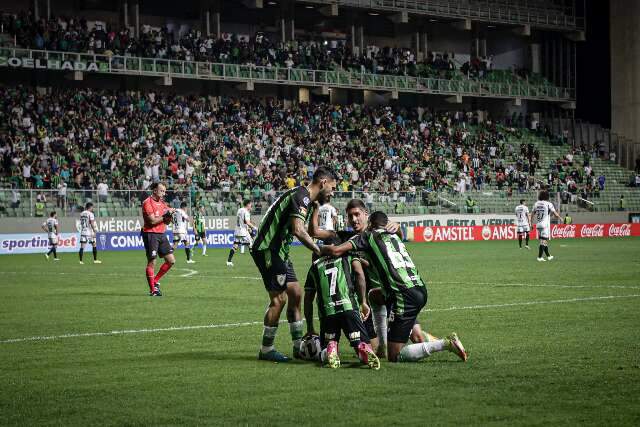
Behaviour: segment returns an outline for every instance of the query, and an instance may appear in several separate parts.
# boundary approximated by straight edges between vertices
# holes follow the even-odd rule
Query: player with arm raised
[[[380,362],[371,347],[363,320],[369,317],[370,311],[366,301],[366,280],[359,260],[353,259],[349,256],[343,256],[338,258],[322,257],[315,261],[309,270],[305,284],[304,311],[307,327],[307,335],[315,334],[313,318],[313,303],[317,294],[318,315],[320,320],[321,361],[332,368],[338,368],[340,364],[337,344],[343,331],[361,362],[376,370],[380,368]]]
[[[175,263],[175,258],[173,254],[173,249],[165,233],[167,224],[171,222],[174,209],[170,209],[163,200],[167,188],[161,183],[153,183],[150,188],[152,192],[151,196],[144,200],[142,204],[143,226],[141,233],[147,258],[146,275],[147,281],[150,291],[149,296],[162,296],[159,279],[164,276]],[[164,259],[164,263],[160,268],[157,274],[155,274],[155,261],[158,256]]]
[[[447,350],[454,353],[466,362],[467,355],[457,335],[453,333],[446,338],[406,345],[420,312],[427,302],[427,289],[404,245],[399,237],[386,231],[384,227],[388,224],[387,215],[382,212],[374,212],[369,218],[369,225],[366,231],[353,237],[350,241],[338,246],[322,246],[321,255],[341,256],[351,251],[362,251],[369,255],[373,265],[381,274],[382,288],[375,292],[376,298],[381,297],[391,309],[389,316],[388,347],[388,359],[393,362],[413,362],[421,360],[436,352]]]
[[[172,221],[173,231],[173,249],[175,250],[181,242],[183,243],[187,259],[186,262],[190,264],[196,262],[191,258],[193,257],[192,250],[189,239],[188,230],[189,217],[186,212],[187,204],[186,202],[182,202],[179,209],[176,209],[173,213]]]
[[[286,362],[291,359],[273,348],[281,313],[287,304],[287,314],[293,346],[293,355],[297,358],[303,331],[303,325],[300,309],[302,296],[299,283],[289,256],[290,246],[295,236],[306,248],[319,255],[319,248],[307,232],[305,225],[312,209],[312,201],[324,201],[332,196],[336,186],[335,176],[331,170],[320,166],[315,172],[310,185],[295,187],[285,192],[273,202],[265,214],[260,223],[256,237],[251,247],[251,255],[260,273],[269,296],[269,305],[264,317],[264,328],[262,338],[262,346],[258,355],[258,359],[280,362]]]
[[[59,225],[56,212],[52,211],[49,218],[42,224],[42,229],[47,233],[50,247],[48,251],[45,255],[47,261],[52,253],[55,261],[59,261],[59,258],[57,256],[57,250],[59,229]]]
[[[79,262],[80,264],[84,264],[83,257],[85,245],[88,243],[92,245],[94,263],[100,265],[101,261],[97,259],[97,241],[96,237],[97,229],[97,225],[93,211],[93,203],[89,202],[85,205],[85,209],[80,216],[80,239]]]
[[[256,226],[252,223],[250,218],[252,207],[252,202],[249,200],[243,200],[243,206],[237,210],[235,236],[233,245],[230,250],[227,261],[227,266],[233,267],[232,259],[239,246],[241,249],[241,253],[244,253],[244,246],[251,246],[252,242],[251,234],[256,230]]]
[[[529,246],[530,232],[531,216],[528,208],[525,204],[525,200],[521,199],[519,205],[515,209],[517,232],[520,250],[522,247],[523,239],[523,235],[526,237],[525,248],[530,250]]]
[[[532,220],[535,222],[537,230],[539,242],[539,249],[537,261],[542,262],[546,261],[543,255],[544,253],[547,257],[547,261],[551,261],[554,257],[550,255],[548,245],[551,235],[551,214],[557,218],[562,219],[556,211],[552,203],[548,201],[549,199],[549,194],[547,190],[543,190],[539,192],[538,201],[533,205]]]

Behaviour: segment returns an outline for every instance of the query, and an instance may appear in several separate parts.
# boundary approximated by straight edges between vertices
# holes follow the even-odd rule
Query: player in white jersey
[[[58,228],[59,226],[56,212],[54,211],[50,213],[50,217],[42,224],[42,229],[47,233],[50,247],[48,252],[44,255],[48,261],[50,255],[53,254],[55,262],[60,260],[57,256],[58,234],[59,233]]]
[[[523,238],[523,234],[526,238],[525,247],[526,249],[530,249],[529,246],[530,232],[531,216],[528,208],[525,204],[525,200],[521,198],[520,203],[515,209],[516,220],[518,240],[519,242],[519,247],[522,248]]]
[[[539,193],[538,201],[534,204],[532,212],[532,218],[536,225],[539,241],[539,254],[537,260],[541,262],[546,260],[543,257],[543,253],[547,255],[547,260],[552,260],[554,257],[549,254],[548,244],[551,234],[551,215],[553,215],[559,219],[562,219],[556,211],[552,203],[549,202],[549,195],[548,191],[544,190]]]
[[[252,234],[254,234],[257,228],[251,221],[250,217],[252,206],[252,202],[249,200],[245,200],[242,207],[238,209],[237,214],[234,242],[232,247],[230,250],[227,262],[227,266],[233,267],[232,259],[235,253],[238,249],[239,246],[243,254],[245,246],[249,247],[253,243]]]
[[[319,207],[318,212],[318,225],[321,230],[332,231],[336,231],[337,221],[338,217],[336,208],[327,202]]]
[[[172,220],[173,234],[173,245],[174,251],[182,241],[187,258],[187,263],[196,263],[192,258],[192,252],[188,232],[188,225],[190,218],[186,212],[187,202],[182,202],[179,209],[176,209],[173,214]]]
[[[101,261],[97,259],[97,253],[96,238],[97,226],[93,210],[93,203],[89,202],[85,206],[85,210],[81,213],[79,223],[80,239],[79,262],[80,264],[84,264],[83,257],[85,245],[88,243],[92,245],[94,263],[100,265]]]

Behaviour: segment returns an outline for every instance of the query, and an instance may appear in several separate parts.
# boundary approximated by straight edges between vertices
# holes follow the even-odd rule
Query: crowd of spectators
[[[307,181],[319,163],[332,167],[339,177],[339,191],[363,190],[373,192],[407,193],[411,198],[420,192],[450,192],[463,193],[493,185],[501,189],[526,191],[539,185],[535,177],[540,155],[533,145],[509,143],[508,135],[519,135],[520,129],[488,121],[479,124],[472,112],[439,113],[414,109],[353,105],[341,106],[318,103],[298,104],[285,108],[280,102],[179,96],[153,92],[114,92],[90,89],[72,91],[56,89],[41,91],[28,87],[0,88],[0,160],[2,180],[20,188],[57,189],[64,185],[71,189],[94,189],[105,183],[107,189],[147,189],[152,182],[163,180],[172,188],[193,192],[217,189],[227,198],[238,191],[257,199],[274,197],[276,191]]]
[[[83,52],[109,55],[134,56],[167,59],[190,60],[262,66],[328,70],[346,69],[378,74],[404,75],[418,77],[454,78],[465,75],[474,78],[485,78],[493,68],[492,57],[473,58],[457,67],[451,54],[430,52],[421,61],[411,49],[392,47],[379,48],[371,46],[358,54],[353,53],[349,42],[319,39],[301,40],[281,43],[269,34],[259,32],[251,36],[225,34],[220,38],[205,35],[201,31],[193,29],[179,33],[164,27],[159,29],[143,26],[137,39],[128,28],[117,28],[109,24],[91,25],[83,18],[52,17],[35,20],[30,12],[15,14],[3,14],[1,29],[13,37],[18,47],[69,52]],[[514,70],[513,79],[527,78],[526,71]]]

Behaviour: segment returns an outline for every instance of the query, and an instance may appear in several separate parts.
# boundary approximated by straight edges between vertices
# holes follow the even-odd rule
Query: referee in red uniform
[[[165,216],[172,214],[174,209],[170,209],[163,200],[167,188],[162,183],[155,183],[151,185],[152,195],[143,201],[142,206],[143,218],[144,224],[142,230],[142,236],[148,262],[146,269],[146,276],[150,291],[150,296],[162,296],[159,281],[175,263],[175,258],[173,254],[173,248],[168,239],[165,233],[166,229]],[[155,275],[155,261],[158,256],[165,261],[159,270]]]

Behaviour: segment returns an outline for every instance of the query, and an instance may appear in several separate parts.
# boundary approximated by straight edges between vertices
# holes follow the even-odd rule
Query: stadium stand
[[[493,70],[491,56],[473,57],[461,64],[454,61],[455,53],[429,52],[423,60],[419,60],[416,52],[409,47],[387,47],[371,49],[355,54],[346,42],[318,38],[311,38],[281,43],[276,41],[276,35],[259,32],[250,37],[233,34],[226,34],[220,38],[192,29],[179,35],[169,31],[167,27],[157,28],[145,27],[137,39],[128,28],[113,28],[109,25],[81,18],[54,17],[36,20],[32,14],[24,11],[16,14],[6,13],[2,15],[1,29],[15,41],[15,47],[62,52],[77,52],[110,56],[114,55],[231,64],[253,65],[261,67],[275,67],[372,73],[380,75],[395,75],[453,80],[482,79],[495,83],[524,83],[543,88],[550,88],[554,85],[541,75],[525,69]]]
[[[501,123],[490,119],[481,123],[472,112],[441,112],[379,106],[312,104],[298,104],[288,108],[276,101],[264,104],[254,100],[178,96],[154,92],[114,92],[90,89],[76,91],[7,87],[0,89],[4,141],[0,147],[2,158],[2,181],[5,187],[34,189],[36,196],[45,190],[53,191],[46,202],[46,208],[62,207],[54,196],[64,184],[76,199],[68,207],[81,206],[86,199],[96,200],[99,183],[112,191],[104,195],[100,212],[109,215],[137,213],[138,196],[124,191],[131,188],[146,189],[154,181],[165,180],[176,194],[206,204],[211,213],[231,213],[241,197],[256,199],[258,211],[265,208],[277,192],[308,180],[319,163],[332,166],[339,178],[338,207],[342,196],[375,194],[373,202],[395,213],[423,213],[441,211],[464,212],[466,195],[473,194],[476,212],[498,212],[509,208],[521,194],[532,200],[541,185],[551,185],[559,201],[582,209],[615,209],[618,195],[625,193],[629,209],[638,205],[638,191],[625,186],[629,179],[621,169],[599,158],[595,152],[575,150],[566,145],[551,145],[543,132],[531,132],[513,123]],[[23,205],[12,207],[10,191],[5,191],[0,202],[5,206],[3,216],[34,215],[34,194],[22,196]],[[599,185],[599,175],[605,176],[605,184]],[[224,209],[217,206],[220,198]]]

